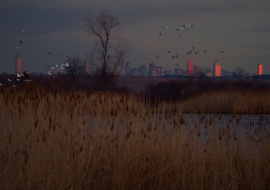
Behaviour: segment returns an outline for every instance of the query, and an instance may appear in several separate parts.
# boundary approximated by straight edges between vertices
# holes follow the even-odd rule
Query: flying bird
[[[221,51],[221,54],[225,52],[223,51]]]
[[[183,34],[182,32],[180,35],[179,34],[177,38],[180,38]]]
[[[168,29],[169,27],[173,27],[171,26],[167,27],[169,26],[163,26],[162,28]]]
[[[188,30],[184,27],[180,27],[175,30]]]
[[[23,43],[21,39],[19,42],[19,44],[22,44]]]
[[[189,28],[192,27],[193,29],[193,24],[185,24],[184,26],[185,28]]]

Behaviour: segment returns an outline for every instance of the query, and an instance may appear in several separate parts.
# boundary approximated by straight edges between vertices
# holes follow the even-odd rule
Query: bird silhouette
[[[22,44],[23,43],[21,39],[19,42],[19,44]]]

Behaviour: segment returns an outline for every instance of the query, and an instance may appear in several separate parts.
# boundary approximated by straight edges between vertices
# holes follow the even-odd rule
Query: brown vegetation
[[[174,102],[160,102],[157,107],[147,102],[142,93],[137,95],[133,94],[121,94],[110,92],[95,92],[91,90],[79,90],[51,85],[47,87],[28,83],[21,89],[0,87],[0,129],[0,189],[167,189],[270,189],[270,134],[269,127],[265,124],[258,125],[254,123],[239,128],[237,119],[234,114],[230,116],[230,123],[222,123],[222,117],[219,113],[239,113],[248,109],[252,113],[266,113],[270,105],[270,96],[268,92],[260,93],[248,93],[244,91],[227,91],[223,90],[211,91],[184,98]],[[213,113],[208,120],[202,119],[198,122],[193,120],[187,123],[184,112],[201,113],[203,119],[208,112]],[[220,120],[220,125],[214,122]]]

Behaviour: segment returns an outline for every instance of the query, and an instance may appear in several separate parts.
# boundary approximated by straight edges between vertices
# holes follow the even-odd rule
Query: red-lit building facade
[[[262,75],[263,73],[263,67],[262,63],[258,63],[257,66],[257,75]]]
[[[220,77],[221,75],[222,68],[221,67],[220,60],[218,60],[214,63],[213,68],[213,76],[216,77]]]
[[[187,76],[193,76],[194,74],[194,69],[193,71],[194,63],[192,60],[188,60],[187,63]]]
[[[22,60],[21,56],[19,52],[19,47],[17,47],[17,52],[15,62],[15,74],[22,73]]]

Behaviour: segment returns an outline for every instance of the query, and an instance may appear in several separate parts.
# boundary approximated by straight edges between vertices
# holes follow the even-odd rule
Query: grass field
[[[56,87],[47,88],[28,84],[23,88],[0,88],[0,181],[0,189],[151,189],[270,189],[270,131],[268,125],[253,124],[236,134],[237,121],[233,116],[230,123],[222,123],[218,128],[213,120],[223,120],[218,114],[223,113],[237,114],[242,113],[264,114],[269,113],[270,103],[270,95],[267,90],[257,93],[253,91],[231,91],[223,90],[211,91],[184,98],[177,101],[160,101],[156,107],[147,101],[143,95],[137,94],[123,94],[108,92],[95,92],[91,90],[69,90]],[[187,123],[184,119],[184,113],[213,114],[207,123],[203,121]],[[172,120],[172,116],[179,119]]]

